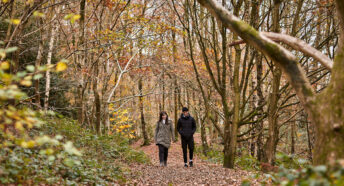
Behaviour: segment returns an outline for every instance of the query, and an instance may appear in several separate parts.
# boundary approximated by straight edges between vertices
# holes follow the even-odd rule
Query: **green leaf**
[[[5,51],[6,53],[10,53],[15,51],[19,48],[17,47],[12,47],[5,49]]]
[[[37,80],[43,77],[43,75],[41,74],[38,74],[34,75],[33,79],[36,80]]]
[[[4,50],[2,49],[0,49],[0,56],[1,58],[5,58],[6,56],[6,54]]]
[[[62,140],[63,138],[64,137],[60,135],[56,135],[55,138],[57,140]]]
[[[55,160],[55,156],[51,155],[48,157],[49,162],[50,161],[54,161]]]
[[[325,173],[327,171],[327,167],[324,165],[321,165],[314,167],[314,171],[316,172]]]
[[[71,159],[69,158],[65,158],[67,159],[64,159],[63,163],[67,166],[69,167],[73,167],[74,163],[75,162]]]
[[[81,152],[74,147],[72,142],[70,141],[69,141],[62,146],[64,146],[64,150],[68,153],[72,155],[74,155],[81,156]]]
[[[303,164],[307,163],[307,160],[302,158],[300,158],[296,161],[298,161],[298,163]]]
[[[44,135],[45,136],[39,137],[37,138],[36,141],[39,145],[44,145],[42,144],[49,143],[50,142],[50,138],[48,136]]]
[[[25,71],[21,71],[17,73],[17,77],[21,78],[25,76],[26,76],[27,72]]]
[[[47,70],[47,66],[45,64],[44,66],[40,66],[38,67],[38,71],[46,71]]]
[[[30,72],[34,72],[35,71],[35,67],[33,65],[29,65],[25,68]]]

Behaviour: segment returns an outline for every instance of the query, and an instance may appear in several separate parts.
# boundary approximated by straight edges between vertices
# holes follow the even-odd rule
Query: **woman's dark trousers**
[[[183,153],[184,163],[187,163],[187,147],[189,150],[189,157],[191,161],[193,158],[194,145],[194,141],[193,136],[190,137],[183,137],[181,138]]]
[[[167,148],[164,146],[160,144],[158,144],[159,150],[159,157],[160,163],[164,163],[166,166],[167,162],[168,152],[168,148]]]

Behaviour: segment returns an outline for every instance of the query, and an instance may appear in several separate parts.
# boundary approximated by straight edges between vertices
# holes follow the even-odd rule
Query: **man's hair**
[[[183,107],[182,110],[182,112],[189,111],[187,107]]]

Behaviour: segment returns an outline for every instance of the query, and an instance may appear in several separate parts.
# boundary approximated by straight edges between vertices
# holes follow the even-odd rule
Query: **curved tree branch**
[[[318,50],[311,46],[305,42],[297,38],[290,36],[286,34],[277,33],[269,32],[262,32],[263,35],[276,42],[282,42],[286,44],[294,49],[302,52],[312,57],[317,60],[328,69],[331,70],[332,70],[333,65],[333,61],[325,55]]]
[[[331,71],[333,66],[333,61],[328,57],[315,48],[311,46],[302,40],[292,36],[285,34],[270,32],[261,32],[261,34],[262,34],[268,38],[276,42],[282,42],[286,44],[295,50],[300,51],[317,60],[324,66],[329,70]],[[243,40],[239,40],[231,43],[227,46],[231,47],[236,45],[245,43],[245,41]]]

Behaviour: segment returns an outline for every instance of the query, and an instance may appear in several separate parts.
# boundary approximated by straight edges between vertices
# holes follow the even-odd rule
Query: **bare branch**
[[[259,32],[251,26],[238,18],[231,13],[225,8],[216,1],[214,0],[198,0],[199,3],[204,6],[218,19],[228,28],[237,34],[249,44],[255,47],[255,48],[263,53],[276,63],[277,65],[281,67],[286,75],[290,83],[295,90],[301,102],[302,102],[309,114],[314,114],[310,111],[314,109],[314,100],[316,96],[315,92],[312,87],[303,70],[296,58],[292,53],[280,45],[276,43],[267,37],[263,34]]]
[[[123,74],[127,72],[127,69],[129,65],[134,58],[137,54],[139,50],[129,59],[129,60],[126,65],[124,69],[122,70],[119,64],[118,65],[120,72],[118,79],[116,83],[116,84],[111,91],[109,96],[108,97],[107,102],[110,103],[110,101],[115,91],[119,84],[119,82],[120,82],[123,75]]]

